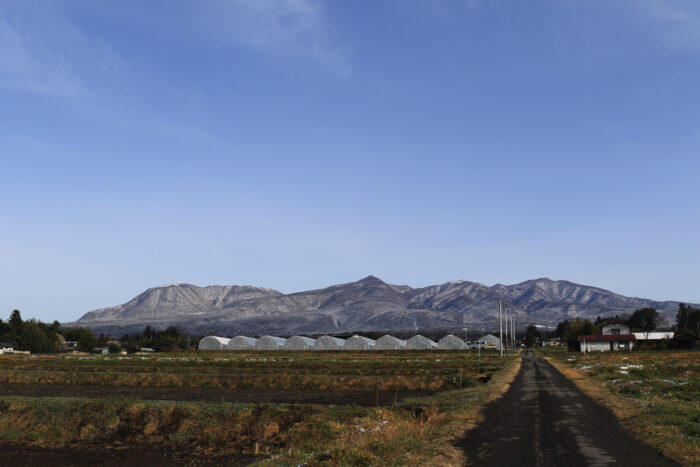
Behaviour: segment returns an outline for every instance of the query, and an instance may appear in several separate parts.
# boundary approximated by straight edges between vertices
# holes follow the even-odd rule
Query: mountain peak
[[[210,333],[214,331],[225,333],[271,334],[280,333],[290,334],[354,332],[360,330],[382,331],[410,329],[461,329],[467,324],[488,327],[497,322],[499,298],[509,302],[509,309],[521,323],[553,326],[564,319],[589,318],[633,312],[637,308],[651,307],[670,318],[677,310],[678,302],[662,302],[621,296],[602,289],[544,277],[512,285],[499,284],[489,287],[477,282],[457,281],[416,289],[388,284],[372,274],[360,280],[315,290],[284,294],[273,290],[247,286],[212,286],[200,287],[185,283],[165,285],[151,289],[122,305],[89,312],[73,325],[89,326],[100,331],[112,328],[120,335],[127,329],[142,329],[147,325],[163,328],[172,325],[182,326],[192,333]]]
[[[370,275],[356,282],[365,285],[385,285],[386,283],[377,277],[372,275]]]

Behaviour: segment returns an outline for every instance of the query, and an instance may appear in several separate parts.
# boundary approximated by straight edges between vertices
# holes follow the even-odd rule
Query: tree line
[[[577,350],[579,346],[578,337],[582,335],[590,335],[601,334],[603,327],[609,324],[618,323],[626,324],[634,331],[645,333],[648,338],[648,333],[668,325],[667,321],[653,308],[640,308],[630,315],[625,314],[604,318],[598,317],[593,322],[587,319],[577,318],[560,322],[555,331],[555,335],[565,342],[569,350]],[[674,326],[676,333],[687,332],[696,337],[700,328],[700,309],[680,303],[673,328]]]
[[[32,353],[57,353],[65,349],[66,340],[76,342],[76,350],[83,352],[90,352],[97,348],[110,348],[110,353],[125,348],[128,352],[134,352],[146,347],[158,351],[173,351],[179,349],[187,349],[190,344],[198,342],[198,338],[192,338],[188,336],[179,328],[172,326],[160,331],[147,325],[142,333],[125,334],[118,340],[104,334],[95,335],[91,329],[82,327],[70,328],[62,328],[58,321],[48,324],[35,319],[24,321],[19,310],[13,310],[7,322],[0,319],[0,342],[11,344],[15,350],[26,350]]]

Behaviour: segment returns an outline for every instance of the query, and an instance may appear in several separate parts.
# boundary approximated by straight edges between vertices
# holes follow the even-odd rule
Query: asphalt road
[[[648,466],[660,467],[678,465],[633,438],[631,434],[621,427],[614,415],[585,395],[571,382],[546,361],[527,351],[523,355],[522,367],[512,386],[501,399],[495,401],[486,408],[484,421],[459,442],[467,457],[467,465],[482,466],[631,466],[637,467]]]

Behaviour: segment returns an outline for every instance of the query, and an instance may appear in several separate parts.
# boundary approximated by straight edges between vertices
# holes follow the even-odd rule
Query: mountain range
[[[530,280],[514,285],[497,284],[492,286],[461,280],[420,288],[388,284],[373,275],[357,281],[315,290],[286,294],[272,289],[248,286],[210,286],[200,287],[189,284],[173,284],[151,288],[124,304],[88,312],[77,321],[65,326],[86,326],[97,332],[112,334],[140,331],[148,324],[158,329],[173,325],[185,328],[190,334],[250,335],[336,334],[361,331],[383,332],[482,329],[498,327],[499,298],[519,327],[527,325],[554,326],[562,320],[580,317],[591,319],[625,313],[644,307],[653,307],[669,320],[673,320],[679,301],[657,301],[623,296],[600,288],[544,278]]]

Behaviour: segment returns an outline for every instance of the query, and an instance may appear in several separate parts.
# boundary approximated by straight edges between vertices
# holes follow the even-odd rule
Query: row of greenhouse
[[[331,336],[323,336],[316,339],[302,336],[295,336],[288,338],[265,336],[258,338],[239,336],[228,338],[213,336],[207,336],[199,342],[199,350],[420,350],[443,349],[456,350],[474,348],[498,348],[499,342],[498,338],[490,334],[468,344],[458,337],[450,334],[445,336],[436,342],[421,335],[415,335],[408,339],[403,340],[390,335],[383,336],[376,340],[357,335],[344,339]]]

